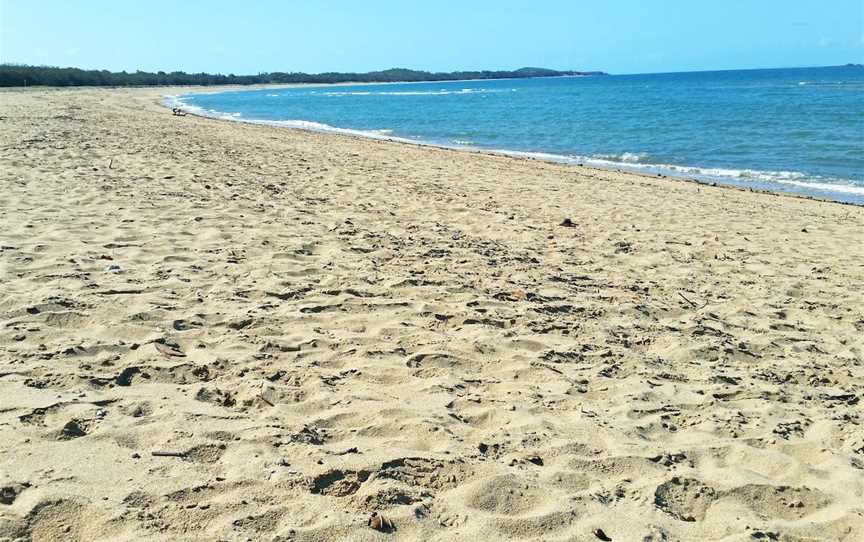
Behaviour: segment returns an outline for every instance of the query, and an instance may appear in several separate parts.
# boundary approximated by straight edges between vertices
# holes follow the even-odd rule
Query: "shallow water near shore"
[[[851,67],[814,68],[584,77],[262,89],[168,97],[172,101],[201,114],[231,119],[469,149],[490,150],[560,162],[619,168],[806,195],[864,205],[864,69]]]

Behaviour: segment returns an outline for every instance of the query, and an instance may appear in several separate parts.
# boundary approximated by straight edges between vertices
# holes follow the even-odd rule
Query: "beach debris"
[[[694,302],[685,296],[680,292],[678,292],[678,295],[685,301],[693,307],[697,307],[698,305]]]
[[[565,218],[560,224],[560,226],[565,227],[575,227],[578,225],[569,218]]]
[[[525,291],[520,289],[515,289],[511,294],[511,298],[516,301],[524,301],[528,299],[528,295]]]
[[[586,416],[590,418],[598,417],[596,416],[599,415],[595,412],[590,410],[585,410],[584,407],[580,406],[580,412]]]
[[[344,455],[355,454],[360,454],[359,449],[355,446],[356,447],[351,447],[344,450],[338,451],[327,451],[328,454],[340,456]]]
[[[191,329],[193,324],[186,320],[181,319],[177,319],[172,322],[172,326],[174,330],[179,331],[185,331]]]
[[[615,254],[624,253],[632,253],[634,250],[632,243],[625,241],[619,241],[614,244],[615,248]]]
[[[258,396],[263,402],[272,407],[275,407],[278,402],[279,404],[279,395],[275,387],[267,383],[262,383],[261,387],[261,391]]]
[[[367,525],[373,529],[382,532],[391,532],[394,528],[394,524],[389,519],[382,515],[377,512],[373,512],[367,522]]]
[[[153,343],[157,351],[166,356],[171,357],[185,357],[186,355],[180,348],[177,343],[164,339],[160,339]]]
[[[105,268],[105,272],[110,273],[118,274],[123,272],[121,267],[119,265],[113,264],[111,265],[110,265]]]
[[[526,461],[538,466],[543,466],[544,464],[543,459],[539,456],[535,454],[525,457]]]
[[[611,542],[612,540],[601,528],[597,528],[593,530],[593,532],[594,536],[600,540],[606,542]]]
[[[97,295],[136,295],[141,294],[145,291],[141,289],[109,289],[104,291],[96,292]]]
[[[132,247],[139,247],[142,245],[133,243],[114,242],[110,242],[103,245],[103,248],[110,249],[120,249]]]
[[[245,318],[230,322],[227,325],[228,328],[235,330],[240,330],[245,328],[249,326],[253,323],[253,318]]]
[[[9,505],[13,504],[20,493],[32,485],[28,482],[24,482],[22,483],[13,483],[0,487],[0,504]]]
[[[69,440],[82,437],[87,435],[87,424],[84,420],[72,419],[61,428],[57,435],[57,440]]]
[[[187,454],[181,451],[154,451],[150,454],[155,457],[174,457],[185,458]]]

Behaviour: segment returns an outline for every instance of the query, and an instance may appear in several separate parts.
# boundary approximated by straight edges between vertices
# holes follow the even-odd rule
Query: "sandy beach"
[[[0,98],[0,540],[126,541],[527,540],[547,541],[864,541],[864,207],[506,157],[170,114],[158,101],[177,89],[10,90]]]

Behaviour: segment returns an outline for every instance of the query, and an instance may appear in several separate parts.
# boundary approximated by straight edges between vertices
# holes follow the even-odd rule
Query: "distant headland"
[[[77,68],[68,68],[14,64],[0,64],[0,87],[37,86],[116,86],[239,85],[307,83],[373,83],[441,81],[580,76],[609,75],[599,71],[561,71],[543,68],[527,67],[512,71],[473,71],[431,72],[398,68],[362,73],[331,72],[315,74],[296,72],[277,72],[247,75],[170,72],[113,72],[105,70],[85,70]]]

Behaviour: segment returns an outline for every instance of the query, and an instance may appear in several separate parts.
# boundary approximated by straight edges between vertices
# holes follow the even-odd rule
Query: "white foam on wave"
[[[191,104],[183,100],[183,97],[175,95],[166,95],[162,97],[164,105],[173,108],[178,108],[191,114],[213,118],[228,120],[240,120],[243,115],[239,112],[224,112],[203,108],[199,106]]]
[[[393,130],[389,129],[361,130],[336,127],[322,123],[304,120],[264,120],[243,118],[240,112],[225,112],[202,108],[184,101],[183,96],[171,95],[165,95],[162,102],[169,107],[177,107],[191,114],[216,119],[236,121],[252,124],[268,125],[275,126],[321,132],[335,133],[347,135],[417,144],[417,140],[392,136]]]
[[[168,107],[177,107],[191,114],[211,118],[242,122],[252,124],[266,125],[319,132],[333,133],[374,139],[465,150],[473,143],[466,140],[454,140],[452,145],[442,145],[406,137],[393,136],[393,129],[362,130],[336,127],[323,123],[312,121],[296,119],[284,120],[266,120],[242,118],[242,113],[223,112],[204,108],[184,101],[184,96],[170,95],[165,95],[162,102]]]
[[[742,181],[755,181],[782,184],[826,192],[830,192],[859,195],[864,195],[864,186],[855,185],[838,179],[822,179],[799,172],[793,171],[765,171],[749,169],[705,168],[670,165],[660,165],[661,168],[696,176],[717,179],[727,178]]]
[[[325,92],[320,94],[331,97],[338,96],[362,96],[371,95],[374,93],[367,91],[338,91],[336,92]],[[318,93],[312,90],[311,94],[316,94]]]
[[[451,90],[445,89],[426,91],[380,91],[376,92],[370,91],[342,91],[324,92],[323,95],[332,97],[341,96],[368,96],[372,95],[377,96],[434,96],[495,93],[506,92],[516,92],[518,89],[496,89],[474,88],[462,88],[464,89]],[[310,93],[317,93],[313,91]]]
[[[812,182],[783,180],[779,180],[775,182],[783,184],[787,184],[815,190],[864,196],[864,186],[859,186],[838,182],[828,183]]]
[[[648,157],[648,155],[644,153],[634,153],[627,152],[620,154],[605,155],[603,154],[593,155],[593,158],[612,162],[635,163],[644,162]]]
[[[327,124],[303,120],[267,120],[245,119],[228,119],[231,120],[240,120],[247,123],[266,125],[298,129],[320,132],[334,133],[375,139],[404,142],[409,143],[418,143],[418,141],[406,138],[395,137],[391,135],[393,131],[389,129],[365,130],[352,129],[335,127]]]
[[[745,169],[699,167],[647,162],[650,156],[644,153],[630,153],[585,156],[479,148],[473,146],[472,141],[454,139],[449,146],[406,137],[395,137],[392,129],[362,130],[335,127],[327,124],[303,120],[260,120],[243,118],[241,113],[222,112],[202,108],[185,102],[181,96],[165,95],[163,103],[169,107],[177,107],[192,114],[208,117],[241,122],[347,135],[367,138],[463,150],[481,151],[507,156],[528,158],[570,165],[584,164],[605,169],[623,169],[635,172],[661,173],[679,177],[688,177],[703,181],[734,181],[740,185],[748,182],[775,183],[828,194],[837,193],[864,197],[864,186],[853,184],[846,180],[821,178],[794,171],[768,171]]]
[[[839,193],[860,196],[864,196],[864,186],[853,184],[847,181],[838,179],[822,179],[794,171],[767,171],[748,169],[712,168],[641,162],[649,155],[638,153],[624,153],[620,155],[570,156],[536,152],[525,152],[501,150],[493,152],[510,156],[530,158],[566,164],[584,164],[604,168],[618,168],[636,172],[662,173],[679,177],[689,177],[703,181],[735,181],[740,185],[749,182],[774,183],[827,193]]]

